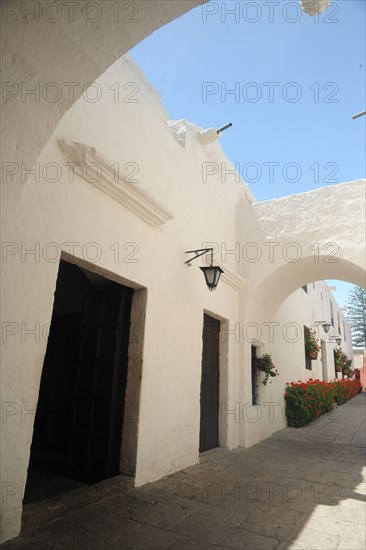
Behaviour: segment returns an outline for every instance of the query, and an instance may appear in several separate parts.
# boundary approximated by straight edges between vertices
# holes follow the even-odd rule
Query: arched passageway
[[[318,189],[310,192],[255,204],[254,208],[266,239],[266,248],[267,256],[247,275],[252,284],[250,296],[246,306],[246,318],[251,320],[264,318],[269,319],[273,316],[282,302],[295,290],[312,281],[331,279],[339,279],[364,287],[366,282],[365,237],[365,180],[356,181]]]

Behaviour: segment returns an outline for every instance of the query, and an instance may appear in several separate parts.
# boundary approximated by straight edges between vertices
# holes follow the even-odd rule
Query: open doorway
[[[43,368],[33,436],[27,482],[24,498],[25,503],[43,500],[84,483],[93,483],[119,474],[123,420],[127,377],[131,306],[133,290],[73,264],[61,260],[58,274],[51,325]]]

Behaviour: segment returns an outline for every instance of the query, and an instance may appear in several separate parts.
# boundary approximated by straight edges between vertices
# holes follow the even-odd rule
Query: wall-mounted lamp
[[[185,265],[191,266],[191,262],[207,253],[211,253],[211,261],[210,266],[206,267],[199,267],[203,271],[206,283],[210,291],[215,290],[219,281],[221,274],[225,272],[218,266],[213,266],[213,248],[207,248],[205,249],[199,249],[185,252],[188,254],[195,254],[195,256],[186,261]]]
[[[328,333],[332,325],[330,323],[323,321],[316,321],[315,324],[317,325],[321,325],[325,333]]]
[[[335,337],[331,338],[333,340],[337,343],[337,345],[340,345],[342,341],[341,337]]]

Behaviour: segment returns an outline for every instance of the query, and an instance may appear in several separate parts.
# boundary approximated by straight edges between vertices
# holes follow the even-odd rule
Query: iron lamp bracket
[[[204,249],[200,249],[188,251],[184,252],[187,254],[194,254],[194,256],[186,261],[185,264],[186,265],[190,267],[191,266],[191,262],[207,253],[211,253],[211,266],[213,263],[213,248],[208,248]]]

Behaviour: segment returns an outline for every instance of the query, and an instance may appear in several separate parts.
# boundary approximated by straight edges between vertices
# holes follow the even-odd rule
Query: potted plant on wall
[[[347,374],[348,378],[352,378],[354,374],[354,371],[348,367],[347,368]]]
[[[265,373],[265,377],[263,381],[263,385],[267,385],[268,379],[271,377],[275,377],[279,375],[279,373],[273,363],[272,360],[271,354],[265,353],[262,357],[258,357],[256,360],[257,362],[257,366],[259,370]]]
[[[352,360],[349,360],[347,356],[340,347],[339,347],[334,350],[334,356],[335,362],[336,372],[340,372],[344,373],[342,374],[347,376],[350,365],[352,362]]]
[[[312,360],[317,359],[318,354],[320,347],[317,341],[316,336],[314,331],[310,329],[305,329],[304,334],[304,342],[306,351]]]

